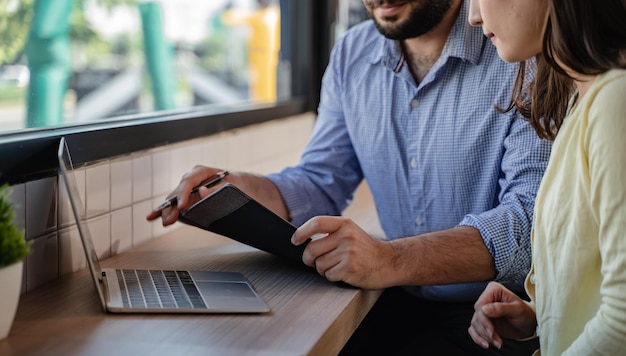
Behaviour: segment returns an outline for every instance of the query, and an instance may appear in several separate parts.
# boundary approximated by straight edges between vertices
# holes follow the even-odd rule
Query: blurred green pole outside
[[[71,74],[71,51],[69,33],[69,20],[73,5],[73,0],[35,0],[34,5],[33,17],[28,39],[25,50],[27,56],[30,73],[30,80],[27,99],[27,127],[34,127],[53,126],[63,123],[64,99]]]
[[[172,49],[164,38],[162,26],[161,12],[159,4],[155,2],[144,2],[139,4],[139,8],[141,16],[144,40],[144,49],[149,76],[151,81],[155,110],[165,110],[175,108],[174,98],[175,88],[175,80],[174,69],[172,65]]]

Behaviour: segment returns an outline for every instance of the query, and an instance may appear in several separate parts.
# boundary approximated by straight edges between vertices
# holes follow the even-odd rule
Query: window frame
[[[235,107],[200,107],[177,113],[157,113],[139,118],[119,119],[53,128],[29,129],[0,135],[0,183],[16,184],[57,175],[57,165],[56,151],[60,137],[65,136],[73,152],[74,165],[79,166],[91,162],[215,134],[226,131],[315,110],[319,101],[319,93],[322,73],[326,67],[331,40],[335,6],[333,1],[303,0],[280,0],[281,10],[284,14],[281,29],[281,56],[291,59],[291,99],[270,105],[256,104],[239,105]]]

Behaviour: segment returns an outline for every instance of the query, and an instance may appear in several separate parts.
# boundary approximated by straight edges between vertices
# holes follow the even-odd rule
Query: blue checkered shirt
[[[515,291],[520,292],[531,261],[530,232],[536,192],[549,157],[550,143],[537,137],[532,128],[515,113],[499,114],[493,105],[507,106],[517,66],[500,61],[494,46],[482,35],[482,30],[467,25],[467,8],[463,8],[440,57],[420,84],[416,84],[403,60],[398,43],[381,36],[370,20],[354,27],[335,45],[323,81],[318,115],[313,135],[298,165],[268,176],[278,187],[290,212],[292,222],[298,226],[315,215],[339,215],[351,201],[355,189],[364,177],[371,189],[382,228],[387,238],[394,239],[465,225],[477,228],[494,259],[498,273],[496,279]],[[465,283],[453,285],[410,287],[411,291],[428,299],[454,301],[474,301],[487,283]]]

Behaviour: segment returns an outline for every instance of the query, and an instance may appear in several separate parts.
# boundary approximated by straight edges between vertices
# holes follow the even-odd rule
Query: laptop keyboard
[[[118,269],[116,271],[123,300],[124,306],[134,308],[168,308],[172,309],[179,308],[207,308],[197,288],[193,282],[191,277],[187,271],[153,270]]]

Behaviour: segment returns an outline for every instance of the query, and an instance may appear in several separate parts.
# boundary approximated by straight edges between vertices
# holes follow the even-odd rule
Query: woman
[[[526,302],[497,283],[491,283],[477,301],[469,332],[474,342],[483,347],[501,347],[503,338],[540,337],[540,352],[545,355],[623,354],[626,346],[626,2],[622,0],[472,0],[469,18],[471,25],[480,26],[497,48],[500,57],[509,62],[522,61],[509,110],[519,109],[543,139],[554,140],[550,162],[543,178],[535,204],[533,235],[533,265],[526,281],[526,289],[532,301]],[[531,83],[524,83],[526,63],[529,59],[536,60],[536,80]]]

